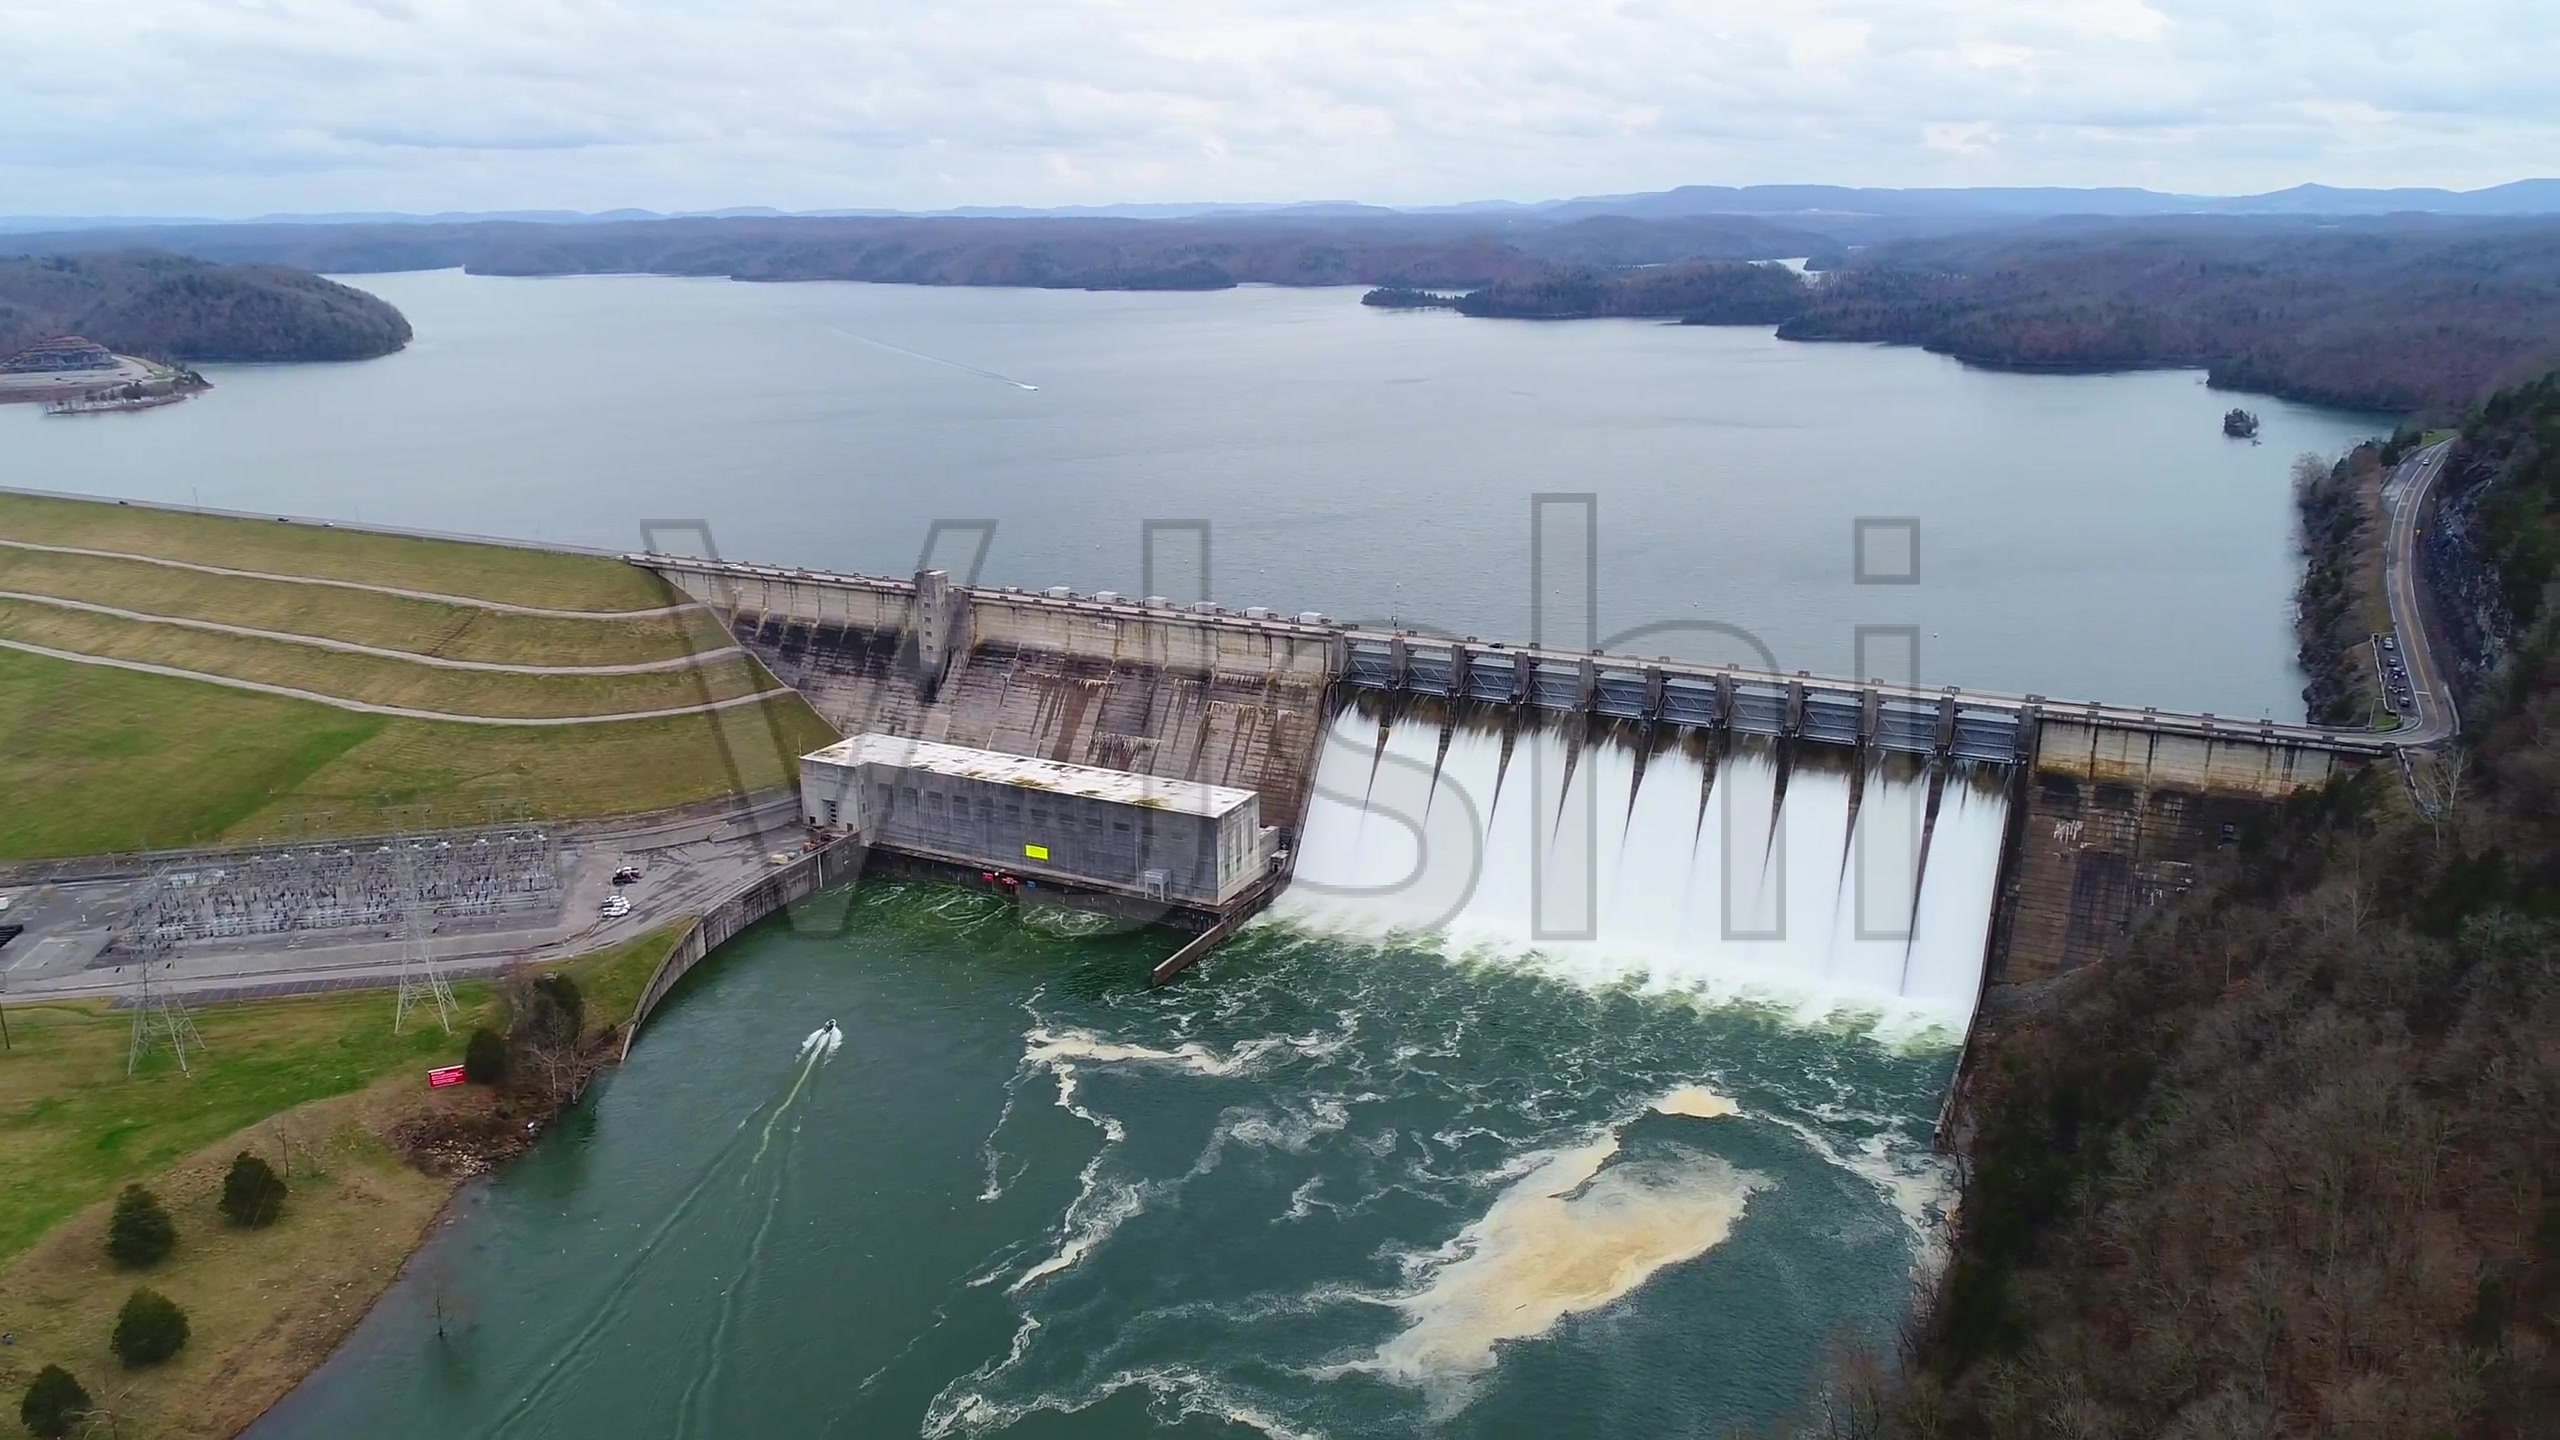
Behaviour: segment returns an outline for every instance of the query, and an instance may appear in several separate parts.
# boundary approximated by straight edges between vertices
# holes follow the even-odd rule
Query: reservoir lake
[[[994,521],[981,581],[1200,598],[1200,547],[1190,529],[1160,529],[1150,565],[1145,523],[1207,524],[1210,599],[1521,641],[1530,638],[1533,495],[1594,496],[1597,534],[1550,508],[1549,554],[1596,553],[1596,615],[1549,613],[1551,642],[1672,625],[1633,649],[1854,675],[1859,627],[1915,627],[1918,665],[1890,678],[2288,720],[2302,714],[2288,613],[2299,568],[2286,469],[2298,452],[2333,454],[2389,422],[2208,390],[2194,371],[2063,377],[1983,371],[1910,348],[1779,342],[1764,328],[1680,327],[1648,321],[1513,322],[1363,308],[1347,289],[1148,294],[618,277],[492,278],[435,272],[342,277],[400,306],[418,333],[405,352],[362,364],[205,368],[217,390],[161,412],[71,420],[0,406],[0,483],[632,550],[646,522],[700,522],[726,558],[908,575],[935,520]],[[2262,416],[2260,444],[2224,438],[2219,417],[2236,399]],[[698,529],[658,529],[660,548],[701,548]],[[1862,584],[1855,527],[1873,525]]]

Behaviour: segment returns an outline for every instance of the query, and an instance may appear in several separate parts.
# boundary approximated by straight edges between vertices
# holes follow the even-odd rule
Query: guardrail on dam
[[[2144,907],[2185,887],[2197,861],[2252,822],[2265,803],[2397,751],[2387,735],[2093,703],[1421,636],[1338,625],[1322,617],[1067,592],[954,586],[937,570],[906,580],[638,553],[627,558],[723,614],[737,637],[842,732],[874,731],[1260,791],[1268,819],[1294,833],[1301,823],[1317,746],[1341,693],[1362,690],[2015,767],[2010,833],[1993,933],[1995,977],[2034,978],[2100,958],[2128,932]]]

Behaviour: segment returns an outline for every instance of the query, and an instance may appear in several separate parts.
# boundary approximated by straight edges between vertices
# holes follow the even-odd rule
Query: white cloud
[[[1990,122],[1975,121],[1960,123],[1934,123],[1923,127],[1922,141],[1927,148],[1959,155],[1985,155],[1992,152],[1994,131]]]
[[[1222,199],[1362,199],[1395,203],[1625,191],[1694,182],[2130,184],[2231,192],[2299,183],[2473,185],[2549,171],[2560,152],[2560,15],[2543,0],[2035,0],[1589,0],[1204,0],[1184,6],[1129,0],[420,0],[154,0],[144,21],[103,25],[93,6],[0,0],[0,213],[251,213],[268,210],[770,205],[794,208]]]

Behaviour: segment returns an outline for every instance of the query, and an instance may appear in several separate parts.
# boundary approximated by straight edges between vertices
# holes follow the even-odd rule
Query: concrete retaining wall
[[[2319,786],[2354,767],[2360,759],[2236,726],[2230,734],[2204,737],[2045,717],[2037,728],[2034,763],[2020,777],[2013,804],[2018,805],[1996,918],[1992,979],[2008,982],[2045,978],[2116,954],[2151,909],[2191,888],[2198,867],[2266,819],[2268,807],[2298,790]]]
[[[622,1053],[626,1059],[645,1020],[694,967],[746,928],[853,875],[861,865],[862,851],[850,841],[838,841],[764,875],[706,912],[681,937],[653,973],[626,1026]]]
[[[2276,800],[2297,790],[2321,786],[2351,763],[2335,752],[2282,739],[2260,738],[2237,726],[2228,737],[2204,738],[2047,717],[2041,723],[2036,753],[2037,772],[2068,775],[2087,782],[2184,789],[2204,793],[2243,794]]]

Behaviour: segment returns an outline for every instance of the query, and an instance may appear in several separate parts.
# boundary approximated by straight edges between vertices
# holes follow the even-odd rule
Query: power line
[[[402,1032],[411,1009],[433,1003],[444,1032],[451,1034],[456,1006],[448,981],[434,959],[428,943],[432,928],[430,899],[422,892],[418,871],[417,841],[405,838],[395,843],[395,860],[403,911],[403,931],[394,1032]]]
[[[128,910],[121,948],[131,955],[136,973],[127,1075],[137,1074],[146,1056],[165,1043],[183,1073],[191,1069],[189,1053],[205,1047],[181,992],[165,978],[159,986],[153,985],[153,972],[172,965],[177,952],[177,927],[167,919],[176,880],[165,867],[143,879]]]

